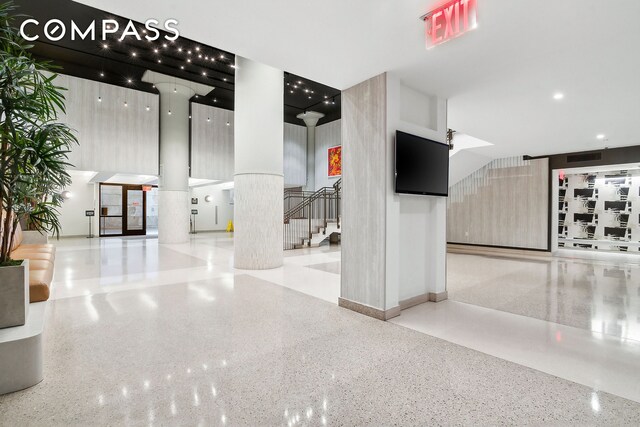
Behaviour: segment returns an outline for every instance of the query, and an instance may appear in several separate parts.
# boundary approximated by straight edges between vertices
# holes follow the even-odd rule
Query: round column
[[[318,122],[325,115],[321,113],[312,111],[308,111],[295,116],[299,119],[303,120],[307,128],[307,171],[306,190],[314,192],[316,191],[315,178],[315,168],[316,164],[315,159],[315,148],[316,126]]]
[[[189,176],[189,100],[196,93],[188,87],[170,83],[156,83],[156,87],[160,93],[160,175],[158,193],[158,238],[160,244],[169,244],[184,243],[189,240],[189,188],[188,184]]]
[[[283,201],[284,187],[283,166],[284,110],[283,100],[284,86],[283,71],[240,57],[236,57],[234,136],[235,175],[234,180],[234,264],[236,268],[254,270],[276,268],[283,264]]]

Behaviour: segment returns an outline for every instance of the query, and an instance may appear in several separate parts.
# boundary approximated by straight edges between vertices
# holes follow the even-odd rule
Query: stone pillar
[[[171,244],[184,243],[189,240],[189,223],[190,219],[189,202],[189,130],[190,126],[189,111],[190,99],[196,94],[205,95],[215,88],[190,82],[146,70],[142,80],[149,83],[153,83],[160,93],[160,161],[158,195],[158,239],[160,244]]]
[[[234,264],[236,268],[254,270],[275,268],[283,265],[283,201],[284,187],[283,164],[284,114],[283,94],[284,90],[283,71],[240,57],[236,57],[234,153],[235,157],[234,244]]]
[[[446,300],[446,197],[400,195],[395,193],[395,131],[399,130],[441,142],[445,142],[447,129],[446,100],[414,91],[409,99],[405,98],[410,88],[402,88],[400,78],[385,72],[342,92],[343,181],[342,202],[342,258],[340,306],[383,320],[400,315],[401,310],[417,303]],[[436,121],[428,126],[403,120],[401,107],[410,102],[416,105],[412,115],[426,119],[435,116]],[[413,103],[412,99],[422,99]]]
[[[315,139],[317,122],[324,116],[324,114],[312,111],[308,111],[298,115],[297,118],[303,120],[307,127],[307,170],[306,191],[316,191],[315,178]]]

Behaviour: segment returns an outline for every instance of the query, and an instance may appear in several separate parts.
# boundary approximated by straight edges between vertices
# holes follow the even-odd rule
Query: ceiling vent
[[[598,161],[602,159],[602,152],[595,152],[597,153],[577,154],[571,155],[567,155],[566,163],[576,163],[585,162]]]

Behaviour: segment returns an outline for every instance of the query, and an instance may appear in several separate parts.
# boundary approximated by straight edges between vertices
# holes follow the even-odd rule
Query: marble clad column
[[[184,243],[189,240],[190,205],[189,200],[189,130],[190,126],[189,115],[189,107],[190,99],[196,94],[204,96],[215,88],[148,71],[146,71],[142,80],[149,83],[153,83],[160,93],[160,161],[158,197],[158,239],[160,244],[169,244]]]
[[[324,117],[324,114],[312,111],[308,111],[298,115],[297,118],[303,120],[307,127],[307,172],[306,191],[316,191],[315,176],[315,146],[316,126],[319,120]]]
[[[283,163],[284,115],[284,76],[282,71],[241,57],[236,57],[234,152],[235,156],[234,197],[234,264],[236,268],[254,270],[276,268],[283,265],[283,202],[284,186]]]

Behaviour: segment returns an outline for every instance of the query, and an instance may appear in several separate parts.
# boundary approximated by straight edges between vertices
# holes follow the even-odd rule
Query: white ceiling
[[[478,0],[478,29],[457,39],[429,50],[425,49],[423,24],[417,19],[442,0],[325,0],[321,2],[306,0],[191,0],[186,8],[184,0],[81,0],[87,4],[138,20],[176,18],[183,36],[343,89],[385,71],[396,72],[406,85],[418,90],[449,98],[449,127],[495,144],[485,149],[493,157],[527,154],[533,155],[640,144],[640,0]],[[566,94],[562,102],[551,99],[555,91]],[[609,139],[601,142],[594,137],[601,132]]]

